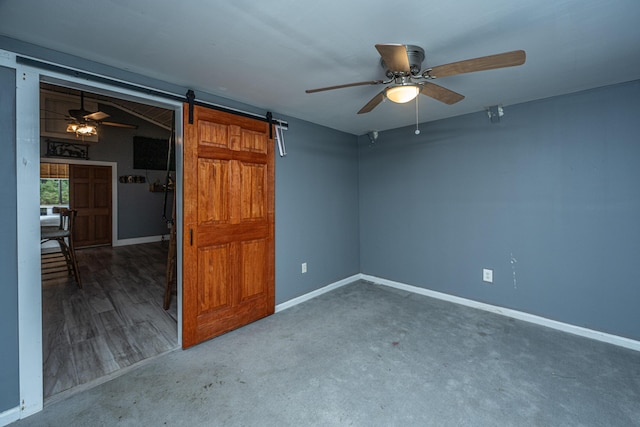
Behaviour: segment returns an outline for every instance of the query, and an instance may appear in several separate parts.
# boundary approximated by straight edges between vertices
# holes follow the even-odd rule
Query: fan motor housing
[[[415,45],[406,45],[408,59],[410,66],[410,70],[412,75],[417,75],[420,71],[422,67],[422,63],[425,58],[425,54],[424,50],[420,47]],[[390,78],[395,76],[398,74],[398,70],[389,70],[384,60],[381,57],[380,64],[385,71],[385,74]]]

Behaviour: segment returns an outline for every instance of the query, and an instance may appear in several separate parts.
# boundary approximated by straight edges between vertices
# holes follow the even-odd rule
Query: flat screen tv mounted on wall
[[[133,169],[156,170],[167,170],[167,159],[169,144],[168,139],[159,139],[136,136],[134,136],[133,141]],[[172,142],[170,162],[170,170],[175,172],[175,144]]]

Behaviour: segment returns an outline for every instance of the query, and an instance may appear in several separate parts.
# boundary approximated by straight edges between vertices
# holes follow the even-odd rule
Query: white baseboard
[[[280,304],[276,305],[275,310],[276,313],[294,306],[323,294],[360,279],[361,274],[356,274],[313,291],[308,293],[292,299]]]
[[[20,408],[18,405],[17,407],[7,410],[1,413],[0,414],[0,426],[5,426],[16,421],[20,419]]]
[[[112,246],[116,247],[119,246],[123,246],[140,244],[158,242],[163,240],[163,238],[168,241],[168,235],[160,235],[156,236],[148,236],[136,238],[124,239],[120,239],[114,242]]]
[[[363,280],[375,283],[442,300],[490,312],[550,328],[599,341],[638,351],[640,351],[640,341],[638,341],[573,325],[518,311],[488,304],[439,292],[426,289],[369,275],[361,274],[358,277]]]

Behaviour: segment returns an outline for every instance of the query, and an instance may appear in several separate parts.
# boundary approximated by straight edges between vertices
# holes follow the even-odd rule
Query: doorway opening
[[[48,403],[108,379],[149,359],[180,347],[178,328],[178,299],[174,297],[168,310],[162,308],[166,279],[169,228],[175,191],[159,191],[168,178],[166,170],[134,169],[133,139],[138,136],[168,142],[172,126],[173,110],[60,85],[40,83],[41,148],[41,221],[57,222],[56,207],[68,207],[79,211],[80,230],[92,235],[76,251],[83,288],[79,289],[70,275],[62,275],[53,280],[46,280],[44,256],[57,249],[42,247],[42,325],[44,398]],[[79,118],[101,112],[96,134],[84,137],[68,130]],[[85,175],[99,168],[108,169],[109,179],[85,179]],[[106,232],[109,240],[96,239]],[[73,173],[74,168],[82,169],[83,175]],[[175,183],[176,175],[174,165],[171,180]]]

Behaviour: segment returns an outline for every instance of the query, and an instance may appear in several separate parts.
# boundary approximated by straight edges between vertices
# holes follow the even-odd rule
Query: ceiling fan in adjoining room
[[[431,82],[435,79],[460,74],[516,66],[524,64],[526,57],[525,51],[518,50],[460,61],[438,66],[422,69],[422,63],[425,58],[424,50],[420,46],[399,44],[376,44],[375,46],[381,57],[380,63],[385,72],[387,80],[377,80],[358,82],[306,90],[306,94],[357,86],[372,85],[387,85],[384,89],[376,95],[359,110],[358,114],[368,113],[384,100],[388,99],[396,103],[405,103],[415,99],[420,93],[449,105],[456,103],[462,100],[465,96]]]
[[[71,132],[76,133],[76,136],[81,136],[96,135],[98,125],[102,125],[125,128],[137,129],[137,125],[103,121],[107,118],[111,116],[110,115],[101,111],[91,112],[84,109],[84,92],[80,92],[81,104],[80,109],[73,109],[69,110],[69,117],[71,120],[67,127],[67,132]]]
[[[81,137],[97,135],[97,128],[100,126],[107,126],[134,129],[138,129],[136,125],[114,122],[103,120],[111,116],[105,112],[99,111],[92,112],[84,109],[84,92],[80,92],[80,109],[68,109],[68,115],[65,115],[64,120],[69,121],[65,132],[75,133],[77,137]],[[52,112],[59,115],[61,113]]]

